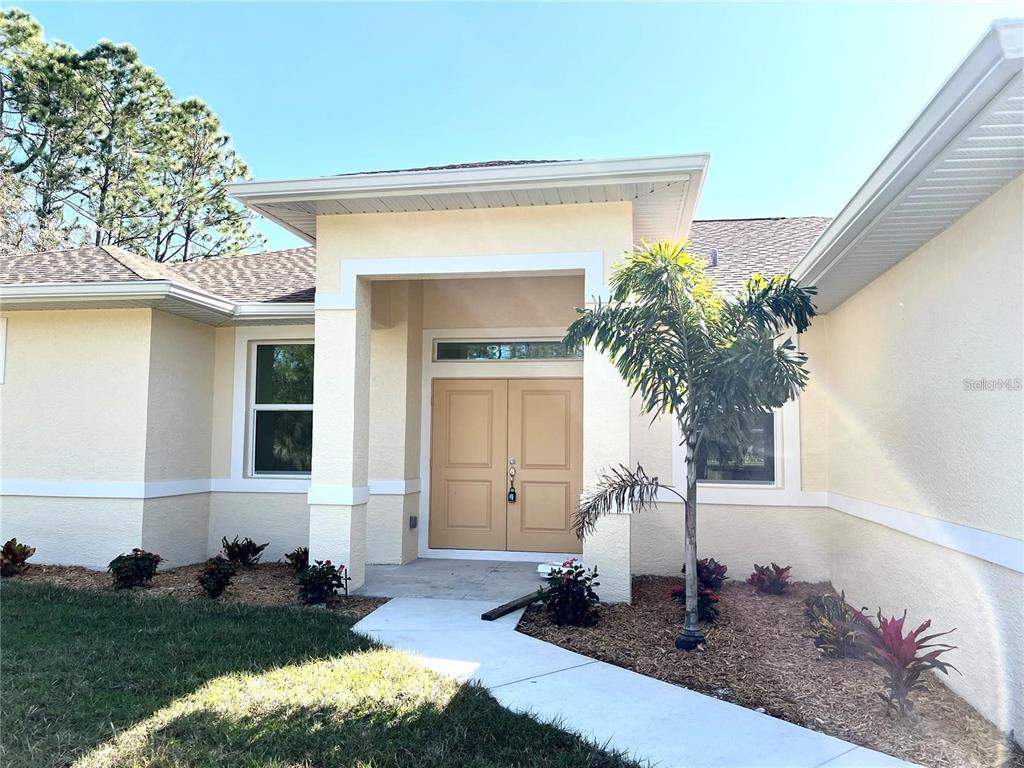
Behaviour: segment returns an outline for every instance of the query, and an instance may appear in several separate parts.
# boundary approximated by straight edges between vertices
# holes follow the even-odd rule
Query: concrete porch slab
[[[364,585],[355,593],[363,596],[384,597],[475,599],[490,601],[497,605],[537,590],[543,583],[537,571],[537,563],[518,562],[421,558],[404,565],[367,565]]]
[[[474,680],[488,687],[502,705],[572,729],[595,742],[624,751],[655,766],[774,768],[909,768],[909,763],[772,717],[586,657],[516,632],[521,610],[493,622],[479,621],[479,614],[489,606],[488,601],[396,598],[355,625],[354,629],[382,643],[410,652],[426,667],[464,681]]]

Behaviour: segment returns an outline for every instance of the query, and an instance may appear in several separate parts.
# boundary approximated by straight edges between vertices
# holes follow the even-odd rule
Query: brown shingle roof
[[[172,270],[207,291],[236,302],[313,302],[315,292],[315,247],[298,248],[223,257],[171,265]]]
[[[105,282],[157,280],[170,280],[194,287],[176,271],[167,265],[158,263],[115,246],[88,246],[80,248],[18,255],[6,255],[0,258],[0,284]]]
[[[736,291],[750,275],[759,272],[766,275],[788,274],[817,238],[831,220],[826,217],[793,217],[785,218],[694,220],[690,233],[690,253],[711,262],[712,250],[717,251],[717,266],[708,266],[707,273],[715,278],[718,288],[728,291]]]
[[[234,302],[313,302],[315,295],[316,249],[312,246],[173,264],[160,264],[115,247],[106,246],[74,249],[0,258],[0,283],[93,282],[166,279],[203,290]],[[746,278],[756,272],[768,274],[788,273],[808,249],[830,220],[823,217],[801,217],[694,221],[691,230],[691,253],[710,260],[712,250],[717,251],[717,266],[709,266],[708,271],[723,290],[737,290]]]

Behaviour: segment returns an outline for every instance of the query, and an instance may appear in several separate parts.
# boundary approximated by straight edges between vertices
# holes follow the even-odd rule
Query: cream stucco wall
[[[729,577],[742,580],[752,572],[754,563],[764,564],[773,561],[793,566],[793,578],[804,581],[827,581],[831,575],[829,568],[832,543],[831,526],[840,514],[828,508],[705,504],[698,503],[698,541],[700,557],[713,557],[729,566]],[[679,576],[683,561],[683,504],[665,503],[656,508],[633,515],[631,553],[634,573]]]
[[[141,545],[134,545],[158,554],[163,558],[162,567],[166,568],[201,562],[211,554],[207,547],[210,507],[210,493],[199,493],[146,499],[143,504],[143,513],[141,535]]]
[[[422,345],[423,285],[418,281],[390,281],[373,284],[373,321],[370,337],[371,356],[370,368],[369,477],[372,486],[403,487],[407,482],[412,489],[419,484]],[[418,514],[419,492],[411,490],[407,493],[374,493],[367,504],[366,523],[367,532],[366,557],[368,563],[404,563],[416,557],[416,531],[410,527],[409,518]]]
[[[550,276],[546,277],[520,277],[423,280],[423,327],[429,329],[543,327],[567,327],[576,317],[576,308],[583,306],[585,300],[582,276]]]
[[[231,476],[230,468],[233,422],[234,392],[236,327],[221,327],[214,330],[214,339],[210,426],[211,445],[210,450],[211,478],[227,478]]]
[[[815,318],[811,328],[797,337],[800,350],[808,356],[807,364],[809,377],[807,385],[799,397],[801,484],[804,491],[827,491],[829,486],[829,387],[829,373],[828,314]]]
[[[151,311],[143,309],[120,310],[24,311],[2,313],[7,320],[5,381],[0,386],[0,468],[4,479],[64,481],[143,481],[145,471]]]
[[[269,542],[270,546],[264,552],[263,561],[283,560],[284,554],[300,546],[309,546],[309,519],[306,495],[301,493],[274,493],[214,492],[209,495],[209,518],[208,537],[205,543],[208,554],[212,555],[221,550],[221,538],[249,537],[260,543]]]
[[[143,521],[143,501],[138,499],[80,498],[62,498],[35,496],[0,496],[0,541],[13,537],[36,548],[32,563],[65,564],[103,570],[114,557],[141,545]]]
[[[146,481],[159,481],[210,478],[211,433],[214,386],[214,352],[215,330],[210,326],[162,312],[152,313],[146,434]]]
[[[1024,254],[1024,175],[986,200],[962,219],[829,313],[827,323],[830,369],[826,379],[829,404],[829,486],[834,492],[1019,538],[1024,537],[1024,462],[1021,437],[1024,427],[1022,391],[974,391],[965,387],[965,379],[1021,377],[1024,348],[1022,293]]]
[[[606,267],[632,246],[632,203],[623,202],[517,208],[322,216],[317,218],[318,263],[317,292],[332,292],[339,290],[341,258],[367,258],[480,256],[591,252],[603,252]]]

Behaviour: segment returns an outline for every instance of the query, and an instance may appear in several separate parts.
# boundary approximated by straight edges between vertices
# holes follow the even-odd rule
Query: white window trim
[[[254,430],[250,429],[250,390],[255,391],[249,378],[255,374],[250,356],[254,354],[254,345],[260,343],[314,343],[311,333],[312,327],[307,326],[261,326],[241,327],[235,328],[232,411],[230,474],[229,482],[216,481],[217,485],[213,490],[244,492],[307,493],[310,483],[310,475],[291,475],[253,474],[251,465],[253,453],[250,443]]]
[[[785,487],[784,470],[784,463],[782,457],[784,447],[783,440],[783,421],[780,409],[774,409],[773,414],[773,452],[774,458],[773,477],[772,481],[754,481],[746,482],[698,479],[698,488],[766,489],[773,489]],[[678,482],[674,474],[673,481]],[[684,467],[685,465],[685,449],[684,452]],[[676,444],[681,440],[681,435]]]
[[[778,506],[820,506],[825,504],[821,494],[802,491],[800,444],[800,403],[798,398],[786,403],[782,408],[775,411],[776,472],[774,483],[738,483],[698,482],[698,504]],[[684,446],[680,444],[682,439],[678,424],[673,423],[672,467],[674,488],[684,493],[687,468]],[[679,503],[679,499],[671,493],[659,495],[660,502]]]
[[[313,345],[313,340],[289,339],[287,340],[253,340],[249,342],[247,353],[248,359],[248,373],[246,411],[247,447],[246,469],[247,477],[255,479],[301,479],[308,480],[311,476],[311,472],[258,472],[255,467],[256,414],[261,411],[308,411],[312,416],[314,409],[313,403],[303,404],[258,404],[255,399],[256,387],[257,349],[262,346]]]

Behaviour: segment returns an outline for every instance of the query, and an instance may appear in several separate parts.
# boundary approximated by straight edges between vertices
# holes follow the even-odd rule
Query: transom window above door
[[[250,436],[251,470],[253,475],[309,475],[311,468],[313,413],[313,343],[276,342],[255,344],[252,359],[251,395],[249,428]]]
[[[577,360],[582,358],[582,350],[571,350],[560,340],[506,340],[458,341],[436,340],[434,360],[441,362],[458,361],[505,361],[528,360]]]

